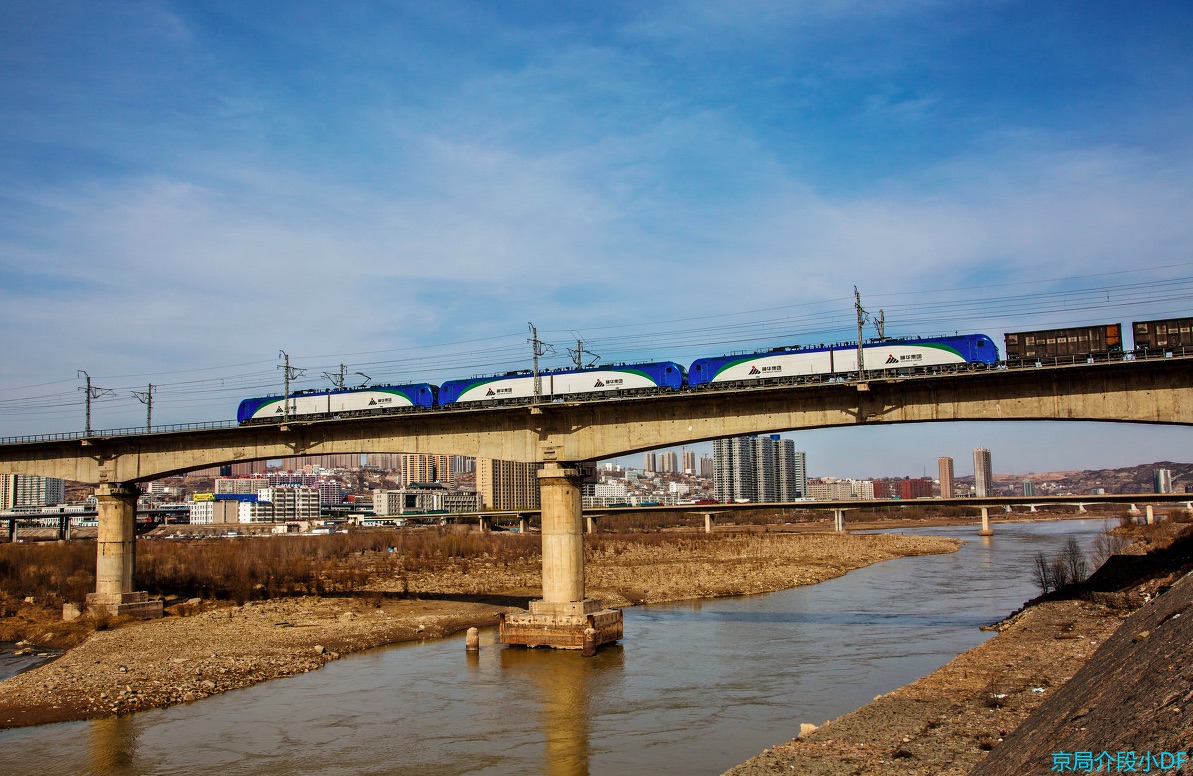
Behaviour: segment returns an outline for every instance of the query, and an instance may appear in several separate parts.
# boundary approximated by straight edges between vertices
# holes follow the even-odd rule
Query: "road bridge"
[[[723,504],[684,504],[644,507],[596,507],[586,510],[586,526],[590,533],[594,531],[597,519],[622,514],[679,513],[703,515],[706,532],[710,532],[717,516],[737,512],[763,511],[768,512],[812,511],[834,513],[834,530],[845,531],[845,513],[849,511],[870,511],[920,507],[961,507],[977,511],[981,517],[983,535],[992,535],[988,514],[993,510],[1012,511],[1013,506],[1025,506],[1035,513],[1038,507],[1072,506],[1082,513],[1089,504],[1121,504],[1129,506],[1132,514],[1143,514],[1137,508],[1138,503],[1146,506],[1147,523],[1152,524],[1154,517],[1152,506],[1156,504],[1179,504],[1193,513],[1193,498],[1188,494],[1148,494],[1065,495],[1049,496],[1013,496],[933,498],[922,498],[910,500],[804,500],[789,502],[758,502]]]
[[[755,433],[869,424],[956,421],[1078,420],[1193,425],[1193,356],[1166,359],[992,370],[933,376],[887,377],[865,380],[672,393],[605,400],[441,410],[363,419],[292,421],[277,425],[56,439],[0,444],[0,471],[49,476],[96,483],[100,519],[96,592],[88,602],[121,613],[152,613],[144,593],[133,593],[134,541],[133,522],[138,482],[215,465],[302,455],[400,452],[454,454],[543,463],[539,476],[542,503],[543,599],[534,603],[528,620],[513,623],[507,635],[517,643],[551,643],[553,622],[570,634],[557,645],[577,647],[572,636],[580,626],[599,642],[620,636],[621,622],[584,596],[580,469],[575,464],[671,445]]]

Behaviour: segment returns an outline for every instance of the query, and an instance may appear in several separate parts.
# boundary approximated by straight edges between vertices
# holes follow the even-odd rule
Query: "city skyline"
[[[727,10],[704,4],[505,7],[459,1],[431,10],[400,4],[341,14],[314,3],[124,6],[69,1],[51,6],[20,4],[0,7],[0,137],[0,330],[7,345],[0,366],[0,436],[82,430],[82,369],[111,394],[95,397],[93,428],[136,427],[146,422],[147,408],[132,392],[153,393],[155,424],[230,419],[239,399],[282,391],[281,350],[302,370],[296,388],[326,387],[343,371],[349,381],[433,381],[529,367],[528,318],[554,347],[543,366],[562,367],[577,339],[605,362],[695,357],[854,337],[853,285],[872,315],[884,309],[888,335],[985,332],[996,342],[1015,329],[1189,315],[1193,246],[1190,114],[1193,110],[1193,11],[1180,4],[1049,7],[1031,3],[784,6],[758,0]],[[892,448],[931,471],[938,456],[986,444],[1014,469],[1093,468],[1181,457],[1187,446],[1177,429],[1007,423],[969,431],[927,426],[799,431],[796,444],[827,470],[882,474]]]

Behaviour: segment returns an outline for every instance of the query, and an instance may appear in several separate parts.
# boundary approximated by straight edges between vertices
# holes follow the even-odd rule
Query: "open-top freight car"
[[[1015,366],[1028,362],[1075,363],[1092,359],[1103,359],[1121,355],[1123,349],[1122,328],[1119,323],[1090,326],[1005,333],[1006,361],[1008,365]]]
[[[1193,318],[1185,317],[1131,323],[1132,327],[1135,351],[1145,355],[1150,351],[1156,352],[1188,349],[1193,350]]]

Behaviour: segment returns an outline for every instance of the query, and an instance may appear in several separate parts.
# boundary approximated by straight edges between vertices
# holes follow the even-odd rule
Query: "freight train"
[[[1005,333],[1006,363],[1011,367],[1040,362],[1074,362],[1121,357],[1125,354],[1121,323],[1010,333]],[[1193,349],[1193,317],[1132,322],[1134,346],[1133,355],[1139,357],[1162,354],[1174,350]]]
[[[240,424],[279,423],[284,417],[305,419],[346,418],[446,408],[530,403],[535,397],[547,401],[611,398],[686,390],[696,391],[853,378],[859,373],[857,343],[785,347],[751,353],[699,358],[688,368],[671,361],[546,371],[536,377],[528,370],[461,380],[449,380],[438,386],[427,383],[303,391],[291,394],[288,401],[277,395],[242,400],[236,417]],[[864,344],[862,368],[871,376],[902,376],[968,369],[987,369],[1001,364],[994,339],[981,333],[940,337],[873,340]],[[1103,360],[1124,355],[1120,324],[1005,333],[1006,366]],[[1193,317],[1132,323],[1137,355],[1162,353],[1175,347],[1193,347]]]

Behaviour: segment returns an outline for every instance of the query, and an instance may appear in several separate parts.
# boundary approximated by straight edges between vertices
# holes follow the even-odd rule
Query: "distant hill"
[[[1149,493],[1154,491],[1154,472],[1158,469],[1168,469],[1171,473],[1174,492],[1193,491],[1193,463],[1182,463],[1167,461],[1161,461],[1128,467],[1111,469],[1033,473],[1018,475],[995,474],[995,488],[1001,493],[1020,494],[1023,480],[1031,481],[1038,495],[1087,494],[1101,487],[1107,494],[1126,493]],[[972,485],[973,476],[957,479]]]

